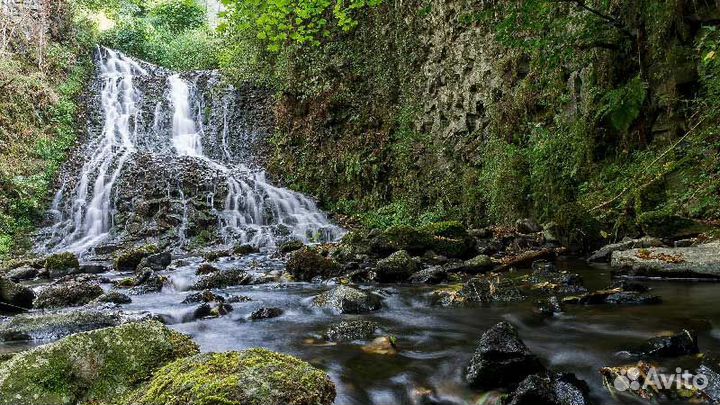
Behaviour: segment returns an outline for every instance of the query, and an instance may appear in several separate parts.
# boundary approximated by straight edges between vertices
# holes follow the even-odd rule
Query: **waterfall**
[[[42,233],[44,250],[84,253],[101,244],[150,237],[156,238],[172,232],[172,244],[180,248],[186,246],[193,232],[214,231],[224,244],[249,243],[259,247],[274,247],[279,239],[295,238],[306,242],[335,240],[345,231],[333,224],[311,199],[299,193],[270,184],[265,171],[246,161],[252,154],[247,143],[255,139],[250,124],[237,125],[238,115],[245,114],[247,100],[236,96],[235,88],[224,86],[221,106],[213,102],[214,92],[201,87],[220,83],[216,73],[201,72],[179,75],[131,58],[119,52],[103,48],[98,52],[97,101],[97,123],[90,120],[88,127],[89,138],[79,157],[85,160],[79,172],[65,174],[73,179],[56,192],[51,215],[55,223]],[[173,185],[160,197],[152,187],[153,182]],[[218,225],[193,225],[193,219],[201,218],[204,223],[213,216]],[[216,191],[223,197],[216,208]],[[205,81],[200,87],[193,79]],[[147,201],[153,202],[152,208],[147,208]],[[159,166],[145,167],[150,162]],[[192,167],[200,173],[188,172]],[[132,222],[132,229],[125,227]]]

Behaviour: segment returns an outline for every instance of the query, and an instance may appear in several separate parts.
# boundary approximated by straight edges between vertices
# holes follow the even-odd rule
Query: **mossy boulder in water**
[[[354,314],[365,313],[380,309],[382,305],[382,300],[378,295],[351,287],[341,285],[331,290],[318,295],[313,300],[313,305],[317,307],[331,309],[337,312],[342,313]]]
[[[117,271],[134,271],[138,266],[142,260],[146,257],[159,253],[159,249],[156,245],[151,244],[140,247],[129,249],[119,253],[114,260],[114,266]]]
[[[31,289],[16,283],[4,277],[0,277],[0,313],[17,313],[33,307],[33,302],[35,295]]]
[[[419,267],[418,263],[414,261],[407,251],[401,250],[392,254],[388,257],[377,262],[375,270],[377,274],[377,280],[381,282],[400,282],[405,281],[414,273],[418,271]]]
[[[230,270],[224,270],[215,272],[202,277],[194,284],[191,287],[192,290],[202,290],[218,288],[224,288],[233,286],[250,284],[253,280],[251,275],[244,271],[239,269],[234,269]]]
[[[399,225],[388,228],[383,234],[384,238],[391,247],[395,250],[404,250],[414,254],[421,254],[427,250],[432,244],[432,235],[426,231],[422,231],[410,226],[404,225]]]
[[[58,339],[76,333],[119,325],[124,322],[119,313],[95,310],[74,309],[69,311],[20,314],[11,318],[0,325],[0,341],[17,341]]]
[[[49,272],[51,276],[62,275],[78,272],[80,267],[79,261],[76,255],[70,252],[62,252],[64,253],[59,253],[49,256],[45,259],[44,268]]]
[[[206,405],[213,404],[236,405],[328,405],[333,403],[336,394],[334,385],[326,374],[303,361],[288,355],[276,353],[263,349],[251,349],[238,352],[214,353],[202,354],[178,360],[160,369],[146,387],[141,389],[132,403],[140,405]]]
[[[85,305],[102,295],[104,292],[100,285],[91,281],[68,281],[48,286],[40,292],[34,304],[38,308],[55,308]]]
[[[310,281],[316,277],[320,277],[324,279],[335,277],[339,275],[341,268],[338,263],[331,259],[324,257],[315,250],[307,247],[295,251],[288,261],[286,268],[289,273],[299,281]]]
[[[0,404],[48,405],[83,404],[109,402],[114,403],[134,390],[139,383],[148,379],[157,369],[178,358],[196,354],[199,350],[189,337],[169,329],[158,322],[148,321],[76,334],[56,342],[21,353],[0,365]]]

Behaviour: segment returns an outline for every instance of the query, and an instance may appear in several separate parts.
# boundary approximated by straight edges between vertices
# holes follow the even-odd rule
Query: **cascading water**
[[[216,91],[204,91],[197,82],[201,81],[203,86],[220,86],[217,75],[211,72],[196,72],[185,77],[132,59],[114,50],[100,49],[97,84],[99,95],[98,121],[102,122],[101,131],[93,130],[93,122],[89,123],[90,141],[83,151],[86,159],[78,175],[69,173],[74,185],[59,191],[54,201],[52,217],[56,222],[44,232],[44,249],[50,251],[68,250],[83,253],[103,243],[140,239],[161,239],[177,247],[185,246],[193,235],[213,230],[226,244],[249,243],[259,247],[273,247],[279,239],[295,238],[305,242],[334,240],[343,233],[342,229],[332,224],[311,199],[290,190],[274,186],[267,181],[265,172],[247,161],[252,137],[246,123],[238,123],[238,109],[247,108],[247,100],[239,97],[235,89],[224,84],[221,105],[213,98]],[[232,136],[243,137],[231,148]]]

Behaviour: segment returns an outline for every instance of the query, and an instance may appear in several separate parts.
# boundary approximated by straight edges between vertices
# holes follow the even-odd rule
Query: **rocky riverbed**
[[[468,230],[456,223],[441,223],[423,228],[397,227],[388,230],[347,234],[341,243],[309,246],[293,242],[262,252],[248,246],[210,247],[188,254],[150,244],[127,247],[81,259],[68,253],[17,262],[4,272],[1,297],[7,317],[1,323],[0,403],[104,403],[198,403],[211,394],[239,403],[279,403],[318,404],[582,404],[645,403],[650,400],[662,403],[712,403],[720,398],[716,389],[687,386],[667,389],[652,385],[643,390],[621,390],[614,382],[641,369],[644,382],[650,369],[671,373],[678,367],[717,380],[719,365],[711,353],[720,349],[719,310],[712,304],[717,294],[717,283],[667,279],[679,274],[643,271],[638,282],[637,268],[660,261],[689,268],[697,256],[704,275],[715,271],[706,258],[717,256],[712,242],[675,248],[662,241],[639,241],[606,247],[599,264],[568,257],[547,231],[500,228]],[[218,381],[209,389],[203,380]],[[113,366],[127,361],[128,368]]]

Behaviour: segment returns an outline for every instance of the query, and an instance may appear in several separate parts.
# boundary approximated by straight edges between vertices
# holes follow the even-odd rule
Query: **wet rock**
[[[97,310],[75,309],[70,311],[47,313],[37,313],[17,315],[4,323],[0,324],[0,341],[17,341],[58,339],[76,333],[118,325],[123,321],[117,313]]]
[[[514,282],[511,280],[495,274],[488,274],[481,276],[476,276],[465,283],[459,293],[465,303],[493,304],[491,303],[509,303],[523,301],[526,297]]]
[[[480,273],[485,272],[491,270],[496,265],[489,256],[481,254],[463,262],[462,270],[471,273]]]
[[[715,242],[692,247],[680,248],[662,248],[632,249],[621,252],[617,251],[612,253],[611,265],[617,269],[619,275],[646,277],[679,278],[701,278],[720,279],[720,242]]]
[[[213,318],[217,318],[228,314],[233,311],[233,307],[231,305],[220,302],[215,302],[214,304],[208,303],[204,303],[197,307],[190,316],[183,319],[184,322],[188,322],[199,319]]]
[[[540,260],[532,263],[533,272],[521,278],[521,281],[528,284],[530,288],[534,293],[538,293],[546,295],[557,295],[584,294],[588,290],[584,287],[582,278],[577,274],[564,271],[559,271],[553,263],[544,260]]]
[[[200,303],[201,302],[207,303],[212,302],[226,302],[224,297],[214,293],[210,290],[207,289],[202,291],[188,294],[185,298],[181,303],[184,304]]]
[[[504,388],[522,381],[529,375],[544,371],[544,368],[536,356],[532,354],[520,338],[515,328],[507,322],[500,322],[485,332],[482,336],[471,361],[465,371],[465,379],[469,385],[481,389]]]
[[[198,353],[198,348],[188,337],[172,330],[155,321],[128,324],[72,335],[57,342],[41,346],[18,354],[0,366],[0,403],[34,405],[46,404],[67,405],[82,403],[110,403],[130,393],[140,381],[150,378],[156,370],[175,359]]]
[[[383,336],[375,339],[373,341],[362,347],[363,352],[372,354],[387,355],[395,355],[398,353],[397,346],[397,338],[393,336]]]
[[[658,247],[663,246],[663,243],[660,239],[652,237],[644,237],[639,239],[635,239],[627,238],[620,242],[607,245],[596,251],[586,260],[589,262],[608,262],[610,259],[613,252],[618,251],[624,251],[628,249]]]
[[[198,268],[195,273],[197,274],[195,275],[206,275],[220,271],[219,269],[207,263],[202,263]]]
[[[341,285],[331,290],[316,296],[312,301],[314,306],[318,307],[331,309],[340,313],[355,314],[371,312],[380,309],[382,305],[382,301],[381,297],[372,292],[363,291],[356,288]]]
[[[520,219],[515,222],[515,226],[518,232],[522,234],[530,234],[537,233],[542,231],[542,227],[533,219],[526,218],[524,219]]]
[[[260,251],[257,247],[247,244],[243,244],[234,248],[232,253],[236,256],[243,256],[255,253],[259,253]]]
[[[378,328],[378,324],[372,321],[358,320],[353,320],[349,321],[343,321],[330,325],[324,334],[325,338],[330,341],[343,342],[358,340],[367,340],[373,337]]]
[[[250,320],[258,320],[275,318],[280,316],[285,312],[279,308],[272,308],[264,307],[256,310],[251,313],[249,317]]]
[[[304,243],[298,240],[292,240],[281,243],[279,247],[278,246],[278,251],[283,254],[286,254],[303,248],[305,245]]]
[[[206,252],[202,254],[203,259],[209,262],[212,262],[224,257],[228,257],[232,255],[232,251],[225,249],[221,249],[223,250],[215,250]]]
[[[448,277],[448,273],[446,269],[441,266],[433,266],[419,271],[410,276],[409,280],[411,283],[426,284],[438,284],[446,281]]]
[[[35,299],[35,295],[31,289],[16,283],[4,277],[0,277],[0,313],[6,313],[10,314],[22,312],[33,307],[33,300]]]
[[[139,263],[136,267],[138,269],[149,268],[155,271],[161,271],[167,268],[170,264],[172,260],[171,252],[163,252],[161,253],[153,254],[143,257]]]
[[[65,252],[61,253],[57,253],[47,257],[45,261],[44,267],[51,277],[57,277],[78,272],[80,267],[79,261],[76,255],[70,252]]]
[[[132,295],[140,295],[160,292],[164,286],[167,280],[167,278],[156,273],[149,268],[145,268],[142,273],[139,273],[132,281],[132,286],[128,292]]]
[[[252,301],[253,300],[249,297],[240,295],[229,295],[225,300],[225,302],[230,303],[239,303]]]
[[[564,307],[562,303],[557,296],[552,296],[547,298],[539,300],[536,305],[536,307],[539,313],[546,316],[553,316],[564,312]]]
[[[651,294],[632,291],[622,291],[619,289],[614,289],[610,290],[602,290],[596,291],[577,297],[566,297],[562,302],[583,305],[600,305],[604,304],[621,305],[650,305],[659,304],[663,301],[659,297]]]
[[[392,254],[388,257],[377,262],[375,270],[377,281],[385,283],[406,281],[412,274],[418,271],[419,266],[407,252],[403,250],[401,250]]]
[[[114,266],[117,271],[134,271],[145,257],[159,253],[159,248],[155,245],[150,244],[136,248],[130,249],[116,253],[116,256],[114,260]]]
[[[119,304],[128,304],[132,302],[132,299],[128,296],[122,293],[116,291],[112,291],[103,294],[93,300],[91,303],[96,304],[108,303]]]
[[[697,370],[696,375],[702,375],[706,377],[707,381],[707,387],[701,390],[703,397],[709,399],[711,403],[715,404],[720,403],[720,357],[714,353],[705,353],[701,364]]]
[[[697,354],[699,351],[696,332],[688,330],[683,330],[676,334],[668,336],[658,336],[648,340],[639,351],[639,356],[654,358],[661,358],[676,357]]]
[[[588,396],[589,389],[586,383],[578,379],[572,374],[564,374],[542,373],[544,374],[531,375],[524,379],[518,386],[508,397],[505,403],[509,405],[584,405],[589,403]]]
[[[331,405],[335,398],[335,386],[326,374],[307,363],[291,356],[272,352],[264,349],[251,349],[239,352],[207,353],[178,360],[157,372],[144,389],[138,391],[136,395],[130,402],[139,405],[177,405],[221,403],[226,404],[262,404]]]
[[[112,269],[106,265],[102,263],[84,263],[80,265],[79,272],[85,274],[99,274],[107,272]]]
[[[311,281],[314,277],[319,277],[323,279],[327,279],[339,276],[341,271],[341,267],[338,263],[319,254],[316,250],[306,247],[293,252],[287,263],[286,270],[298,281]]]
[[[33,267],[29,266],[22,266],[17,268],[10,270],[6,273],[6,277],[12,281],[15,282],[23,281],[27,280],[31,280],[39,276],[39,270]]]
[[[226,270],[220,271],[204,276],[191,286],[191,290],[199,290],[223,288],[240,285],[247,285],[253,282],[252,276],[246,272],[239,269],[234,269],[230,270]]]
[[[35,308],[55,308],[77,306],[85,305],[102,295],[105,291],[95,282],[78,280],[80,281],[71,280],[47,286],[39,293],[34,303]]]
[[[614,289],[618,289],[624,291],[632,291],[642,293],[649,292],[650,288],[642,284],[625,280],[616,280],[607,288],[611,290]]]

